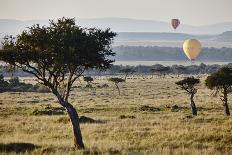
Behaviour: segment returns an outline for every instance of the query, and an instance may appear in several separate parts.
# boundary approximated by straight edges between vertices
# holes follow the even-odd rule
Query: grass
[[[127,82],[120,85],[122,95],[119,96],[113,85],[108,82],[104,76],[95,80],[93,86],[97,89],[85,89],[85,83],[76,82],[76,89],[71,94],[70,101],[75,107],[82,118],[84,118],[81,126],[84,142],[86,146],[86,150],[75,150],[73,144],[73,136],[71,124],[67,114],[59,105],[55,97],[49,93],[0,93],[0,154],[14,154],[18,153],[25,154],[139,154],[232,154],[232,118],[224,116],[223,107],[219,98],[210,96],[211,91],[206,89],[203,81],[198,87],[199,89],[195,99],[196,104],[198,108],[198,116],[192,117],[189,105],[188,96],[174,84],[181,79],[168,77],[159,79],[159,78],[130,77]],[[25,82],[33,83],[32,79],[27,78]],[[229,95],[229,103],[232,103],[232,97]],[[100,87],[105,84],[109,85],[109,87]]]

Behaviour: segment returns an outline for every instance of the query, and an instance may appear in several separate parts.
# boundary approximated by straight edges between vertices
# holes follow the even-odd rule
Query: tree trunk
[[[228,103],[224,103],[224,112],[226,116],[230,116],[230,111],[229,110]]]
[[[191,94],[191,96],[190,101],[191,99],[190,103],[192,114],[192,115],[197,116],[197,109],[195,103],[193,99],[194,98],[194,94]]]
[[[224,113],[226,116],[230,116],[230,113],[228,103],[227,92],[227,88],[224,88],[223,97],[223,103],[224,109]]]
[[[116,83],[115,85],[118,91],[119,96],[120,94],[120,90],[118,85]]]
[[[66,102],[65,102],[61,104],[66,106],[65,107],[67,111],[71,121],[73,127],[74,139],[74,143],[75,147],[80,148],[78,149],[83,149],[84,147],[84,143],[83,143],[81,131],[79,121],[79,117],[76,110],[70,103]]]
[[[125,82],[126,81],[128,74],[126,74],[124,78]]]

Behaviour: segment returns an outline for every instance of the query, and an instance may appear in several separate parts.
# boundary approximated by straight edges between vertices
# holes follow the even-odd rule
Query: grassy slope
[[[81,125],[84,142],[86,146],[86,150],[80,151],[73,149],[72,130],[67,114],[61,115],[33,115],[33,111],[43,109],[50,104],[55,107],[59,107],[55,97],[51,94],[29,93],[6,93],[0,94],[0,144],[5,146],[11,143],[31,143],[38,146],[30,152],[20,152],[27,154],[93,154],[97,153],[102,154],[219,154],[232,153],[232,118],[223,116],[223,108],[219,99],[210,96],[211,91],[206,89],[203,81],[199,86],[199,90],[195,98],[197,106],[199,110],[199,116],[192,118],[188,103],[188,96],[173,83],[179,79],[169,77],[162,79],[157,78],[149,79],[143,79],[141,76],[134,79],[128,79],[126,83],[121,84],[122,95],[118,96],[116,90],[111,83],[109,88],[104,88],[93,90],[79,88],[72,93],[70,99],[77,109],[79,114],[103,121],[103,123],[86,123]],[[160,108],[160,111],[142,111],[140,108],[145,105]],[[175,104],[182,108],[177,112],[172,112],[170,106]],[[108,82],[103,78],[94,81],[100,85]],[[122,115],[129,116],[134,116],[135,118],[129,118],[121,119]],[[84,87],[85,83],[76,83]],[[232,103],[232,97],[228,102]],[[15,154],[9,151],[8,154]]]

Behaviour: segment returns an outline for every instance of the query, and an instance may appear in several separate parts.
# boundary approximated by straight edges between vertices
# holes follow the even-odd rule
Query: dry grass
[[[103,77],[97,79],[94,86],[106,84],[111,86],[107,88],[102,88],[90,89],[84,88],[85,82],[77,82],[76,85],[81,86],[72,93],[70,99],[78,111],[80,116],[87,116],[99,121],[95,123],[85,123],[81,124],[82,131],[84,142],[86,146],[86,150],[75,150],[73,146],[73,140],[72,129],[67,114],[58,113],[55,115],[49,115],[44,113],[35,116],[34,110],[39,111],[53,107],[60,107],[55,98],[52,94],[36,93],[4,93],[0,94],[0,154],[16,154],[19,147],[33,146],[33,148],[28,148],[22,149],[21,154],[140,154],[232,154],[232,118],[223,115],[223,108],[219,99],[210,96],[211,91],[205,88],[204,81],[205,77],[202,77],[198,92],[195,99],[198,110],[199,116],[192,118],[189,106],[188,96],[173,83],[180,79],[171,77],[150,79],[150,78],[136,77],[128,79],[127,82],[120,85],[122,93],[121,97],[117,94],[117,90]],[[171,111],[171,105],[178,105],[180,109],[175,112]],[[34,81],[28,78],[24,81],[30,82]],[[8,148],[5,152],[3,152],[4,148]],[[231,96],[229,102],[232,103]]]

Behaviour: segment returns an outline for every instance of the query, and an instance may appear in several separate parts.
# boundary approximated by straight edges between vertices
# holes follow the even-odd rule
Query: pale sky
[[[179,18],[183,24],[197,25],[204,25],[217,23],[224,22],[232,22],[232,0],[0,0],[0,19],[10,19],[27,20],[50,19],[54,19],[62,17],[89,18],[117,17],[123,18],[144,19],[169,22],[171,18]]]

